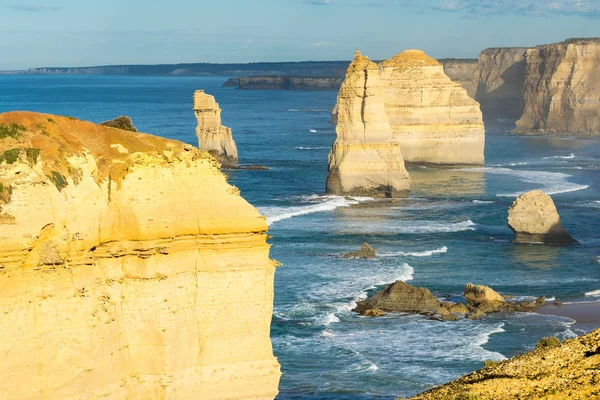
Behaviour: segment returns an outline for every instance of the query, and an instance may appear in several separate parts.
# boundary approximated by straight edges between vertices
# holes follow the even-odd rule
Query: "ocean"
[[[379,318],[364,318],[350,312],[356,302],[396,279],[429,288],[439,299],[457,299],[467,282],[487,285],[502,293],[531,299],[542,295],[568,303],[600,301],[600,213],[600,138],[517,137],[509,133],[514,122],[500,118],[486,121],[486,167],[460,170],[410,167],[414,187],[408,197],[395,202],[324,195],[328,152],[335,138],[335,127],[330,124],[330,110],[335,102],[336,92],[268,91],[246,91],[220,87],[227,77],[22,76],[0,76],[0,111],[27,110],[71,116],[97,122],[128,114],[139,130],[197,145],[191,94],[200,88],[215,96],[222,109],[223,124],[232,128],[242,164],[268,166],[268,171],[240,170],[227,172],[230,182],[268,218],[272,246],[271,257],[283,263],[276,273],[272,342],[283,372],[278,399],[388,399],[409,396],[482,367],[485,360],[501,360],[529,350],[544,336],[572,337],[592,329],[567,318],[529,313],[489,315],[478,321],[436,322],[422,316],[389,315]],[[519,193],[539,188],[552,195],[567,231],[581,243],[573,246],[514,245],[506,222],[507,210]],[[339,254],[359,249],[366,241],[380,253],[374,260],[340,259]]]

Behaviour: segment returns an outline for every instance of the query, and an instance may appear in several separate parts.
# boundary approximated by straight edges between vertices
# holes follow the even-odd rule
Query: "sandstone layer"
[[[393,137],[400,142],[404,158],[406,162],[454,165],[484,165],[484,128],[481,111],[477,102],[468,96],[466,91],[459,84],[454,82],[444,73],[443,66],[437,61],[419,50],[407,50],[383,62],[380,67],[380,78],[384,91],[386,112],[393,131]]]
[[[561,222],[560,217],[554,204],[552,198],[540,190],[535,190],[523,194],[517,197],[508,211],[508,222],[509,228],[515,233],[515,242],[521,243],[569,244],[577,242],[566,231]]]
[[[600,329],[583,336],[566,340],[560,345],[558,340],[542,340],[535,350],[498,363],[490,363],[484,368],[452,382],[413,397],[412,400],[445,400],[468,399],[489,400],[536,399],[561,399],[587,400],[600,398]]]
[[[484,116],[489,117],[499,116],[517,118],[521,116],[524,104],[522,94],[525,78],[525,54],[528,48],[490,48],[482,51],[478,58],[478,67],[474,74],[474,80],[476,84],[476,93],[474,98],[480,103]]]
[[[406,170],[399,143],[392,138],[392,131],[385,112],[383,88],[380,83],[377,65],[358,52],[349,67],[344,81],[338,95],[339,101],[338,123],[336,127],[337,137],[330,152],[326,188],[327,193],[342,195],[353,195],[379,197],[395,197],[404,195],[410,188],[410,179]]]
[[[516,132],[521,133],[596,134],[600,134],[600,38],[594,39],[572,39],[564,42],[541,46],[528,50],[526,54],[526,78],[523,93],[525,104],[523,115],[516,123]]]
[[[221,125],[221,110],[218,104],[215,100],[214,96],[207,94],[202,90],[199,90],[194,93],[194,111],[196,116],[197,122],[196,134],[198,138],[199,146],[200,150],[208,151],[212,155],[224,166],[233,166],[237,164],[238,160],[237,148],[232,136],[231,129]]]
[[[237,188],[228,185],[214,158],[190,145],[145,134],[106,127],[71,118],[24,112],[0,114],[0,245],[0,374],[0,392],[12,399],[60,399],[65,400],[124,399],[274,399],[280,374],[269,340],[275,264],[269,257],[266,220],[240,196]]]

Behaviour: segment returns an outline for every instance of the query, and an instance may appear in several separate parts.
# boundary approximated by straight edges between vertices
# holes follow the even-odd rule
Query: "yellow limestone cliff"
[[[194,110],[197,121],[197,125],[196,132],[198,139],[200,149],[207,151],[217,158],[222,165],[227,166],[233,166],[237,164],[238,160],[238,155],[236,145],[233,139],[231,129],[221,125],[221,109],[213,96],[206,93],[202,90],[197,90],[194,94]]]
[[[182,143],[145,134],[105,127],[67,117],[24,112],[0,113],[0,375],[0,398],[48,400],[139,399],[274,399],[281,374],[269,340],[275,262],[269,259],[265,218],[239,195],[237,188],[228,185],[215,160],[204,152]]]
[[[401,143],[403,157],[406,162],[459,165],[484,165],[484,127],[479,104],[468,95],[465,89],[448,77],[444,72],[442,64],[419,50],[407,50],[380,64],[379,74],[384,91],[386,112],[393,132],[393,137]]]
[[[385,111],[383,94],[379,79],[377,65],[357,51],[354,60],[350,65],[338,96],[339,108],[336,130],[337,136],[330,153],[326,189],[327,193],[342,195],[361,195],[377,197],[395,197],[405,194],[410,188],[410,179],[405,167],[399,143],[393,140],[392,133]]]

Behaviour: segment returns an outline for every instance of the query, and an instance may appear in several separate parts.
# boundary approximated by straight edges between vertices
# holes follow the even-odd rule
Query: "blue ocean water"
[[[329,149],[336,136],[328,114],[335,101],[335,92],[245,91],[219,87],[227,78],[212,77],[10,76],[0,76],[0,111],[27,110],[73,116],[98,123],[122,115],[130,115],[138,130],[196,144],[192,91],[203,88],[221,104],[223,123],[232,128],[242,163],[266,165],[269,171],[229,171],[230,182],[240,188],[243,195],[269,218],[273,258],[283,263],[276,273],[272,342],[283,371],[278,399],[392,399],[398,396],[409,396],[481,367],[486,359],[498,360],[532,349],[542,336],[555,335],[566,338],[592,328],[565,318],[530,313],[490,315],[481,321],[435,322],[421,316],[389,315],[375,319],[360,317],[350,311],[354,303],[383,285],[398,279],[429,288],[440,298],[456,298],[467,282],[489,285],[504,294],[553,297],[565,302],[600,301],[600,233],[598,229],[600,204],[600,139],[527,137],[510,135],[512,123],[503,119],[486,121],[486,167],[460,170],[411,167],[413,190],[407,198],[394,202],[323,195]],[[582,244],[565,247],[511,244],[512,235],[506,225],[506,213],[516,194],[538,187],[552,194],[566,228]],[[369,261],[339,259],[336,255],[359,248],[365,240],[377,249],[381,257]]]

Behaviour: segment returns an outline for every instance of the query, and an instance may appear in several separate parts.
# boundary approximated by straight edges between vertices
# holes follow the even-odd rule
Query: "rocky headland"
[[[523,194],[517,197],[508,211],[508,223],[509,227],[515,234],[515,242],[520,243],[568,244],[577,243],[566,231],[562,224],[555,205],[551,197],[547,195],[541,190],[535,190]]]
[[[224,166],[235,166],[238,161],[237,147],[233,139],[231,129],[221,124],[221,109],[213,96],[206,93],[202,90],[197,90],[194,94],[194,104],[193,108],[197,121],[196,134],[198,138],[199,146],[200,150],[208,151],[211,154]]]
[[[14,399],[246,399],[274,399],[280,375],[279,364],[273,356],[269,334],[273,303],[273,281],[276,262],[269,259],[266,219],[239,195],[238,189],[229,185],[214,158],[190,145],[150,135],[102,126],[67,117],[26,112],[0,113],[0,244],[0,371],[5,378],[0,381],[0,392]]]
[[[239,89],[250,90],[339,90],[343,79],[342,77],[324,77],[302,76],[278,75],[272,76],[259,76],[231,78],[222,85],[224,87],[235,87]]]
[[[516,133],[559,134],[600,134],[600,37],[590,39],[572,39],[558,43],[540,46],[528,50],[525,55],[526,65],[523,95],[525,106],[523,114],[516,124]]]
[[[399,143],[392,138],[392,131],[385,110],[383,88],[378,75],[378,66],[357,51],[354,60],[349,67],[344,81],[338,95],[339,103],[338,121],[336,127],[337,137],[330,152],[326,185],[327,193],[342,195],[353,195],[377,197],[394,197],[403,196],[410,188],[410,179],[406,170]]]
[[[538,344],[535,350],[500,362],[490,362],[482,369],[449,383],[425,392],[412,398],[414,400],[455,400],[459,399],[498,400],[527,399],[537,400],[548,399],[564,399],[587,400],[600,398],[600,328],[588,334],[561,342],[556,338],[544,338]]]

